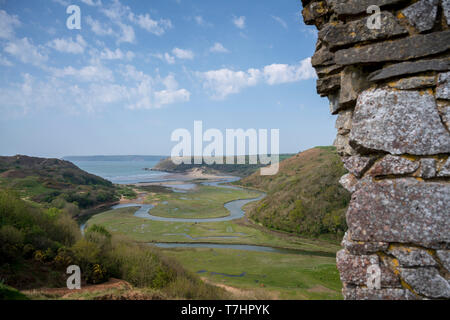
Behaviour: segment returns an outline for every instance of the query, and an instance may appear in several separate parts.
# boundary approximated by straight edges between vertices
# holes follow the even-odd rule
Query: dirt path
[[[211,285],[222,288],[226,291],[232,295],[232,299],[243,300],[279,300],[279,293],[273,291],[269,291],[262,288],[261,289],[257,288],[253,289],[243,289],[223,284],[213,282],[208,279],[204,277],[201,277],[202,281]]]
[[[78,290],[71,290],[67,288],[44,288],[28,290],[21,291],[27,295],[39,295],[56,296],[62,298],[70,298],[71,295],[76,294],[81,294],[93,292],[99,292],[114,289],[126,289],[131,290],[133,285],[123,280],[112,278],[109,281],[101,284],[93,285],[87,285],[83,286]]]

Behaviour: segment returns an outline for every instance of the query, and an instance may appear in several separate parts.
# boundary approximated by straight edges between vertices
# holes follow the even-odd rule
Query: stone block
[[[377,182],[364,183],[353,195],[347,213],[347,224],[353,240],[357,241],[409,243],[432,248],[439,248],[441,244],[450,242],[450,212],[448,204],[450,203],[450,184],[443,182],[429,182],[425,183],[412,178],[401,178],[393,180],[388,179]]]
[[[417,248],[411,247],[405,247],[395,246],[389,250],[389,253],[395,257],[398,261],[401,267],[418,267],[433,266],[437,266],[436,262],[433,258],[430,253],[425,250]]]
[[[415,27],[419,32],[423,32],[432,29],[435,23],[438,9],[438,0],[421,0],[409,6],[405,9],[401,11],[404,16],[408,19],[409,23]]]
[[[420,160],[421,171],[420,176],[425,179],[429,179],[435,177],[436,175],[436,160],[432,158],[425,158]]]
[[[369,75],[368,78],[371,81],[375,81],[382,80],[394,77],[403,76],[422,72],[431,71],[445,71],[450,70],[450,59],[432,59],[430,60],[422,60],[411,62],[405,62],[401,63],[393,64],[382,69],[374,72]]]
[[[350,134],[350,143],[354,149],[383,151],[394,154],[430,155],[450,152],[450,134],[441,122],[434,97],[431,92],[408,91],[400,91],[393,89],[382,88],[365,90],[359,97],[353,114],[352,125],[352,130]]]
[[[428,56],[444,52],[450,48],[450,30],[445,31],[441,31],[423,35],[418,35],[405,38],[368,45],[357,48],[352,48],[340,50],[335,53],[335,63],[342,65],[348,65],[362,63],[371,63],[391,61],[399,61],[406,60]]]
[[[371,18],[368,17],[358,20],[340,24],[327,24],[321,29],[318,35],[320,39],[328,44],[329,48],[333,49],[340,46],[346,46],[360,42],[372,40],[386,39],[392,37],[408,33],[406,29],[399,25],[395,17],[389,12],[381,12],[381,29],[369,29],[367,26],[367,20]]]
[[[436,268],[399,268],[400,274],[403,280],[416,292],[429,298],[450,298],[450,285],[446,279],[441,276]]]
[[[418,169],[420,165],[418,161],[414,161],[398,156],[388,155],[384,157],[373,166],[368,173],[369,175],[374,177],[378,176],[397,175],[401,175],[414,173]]]
[[[344,165],[345,168],[351,173],[358,178],[362,178],[361,177],[365,172],[373,163],[376,159],[373,157],[356,156],[352,156],[350,157],[346,157],[343,159]]]

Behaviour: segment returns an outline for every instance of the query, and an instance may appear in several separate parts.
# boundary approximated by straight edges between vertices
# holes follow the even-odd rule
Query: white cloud
[[[185,89],[181,89],[177,90],[163,90],[155,92],[155,105],[159,106],[163,106],[163,105],[176,103],[189,101],[190,97],[190,92]]]
[[[223,99],[229,95],[240,92],[243,88],[254,86],[262,82],[271,85],[293,82],[315,78],[316,74],[311,65],[311,58],[307,58],[294,65],[280,64],[274,64],[266,66],[261,69],[249,69],[246,71],[234,71],[226,68],[218,70],[214,70],[205,72],[197,72],[197,76],[203,80],[203,87],[212,92],[212,98],[217,99]]]
[[[101,6],[102,4],[101,0],[93,1],[95,0],[81,0],[81,2],[90,6]]]
[[[164,59],[165,59],[167,63],[172,64],[176,63],[175,62],[175,58],[168,53],[166,52],[164,55]]]
[[[113,81],[114,79],[113,72],[109,69],[101,65],[90,65],[78,69],[71,67],[73,66],[66,67],[62,69],[52,69],[53,75],[58,78],[65,77],[72,77],[80,81],[86,82]]]
[[[96,23],[96,28],[99,34],[103,33],[104,34],[113,35],[117,37],[117,43],[119,44],[123,42],[131,43],[135,43],[135,34],[133,26],[128,23],[139,26],[139,27],[153,34],[160,36],[166,32],[169,29],[173,27],[171,21],[168,19],[160,19],[158,20],[152,19],[148,13],[136,15],[128,6],[124,5],[118,0],[113,0],[110,6],[101,8],[100,11],[107,17],[108,17],[111,23],[121,30],[118,32],[109,32],[110,27],[101,27],[99,23]],[[93,28],[93,21],[90,22],[91,28]]]
[[[48,43],[48,46],[58,51],[67,53],[78,54],[84,53],[85,48],[87,44],[81,35],[77,35],[75,41],[71,38],[63,39],[65,38],[55,39]]]
[[[151,33],[159,36],[165,33],[168,29],[172,28],[172,24],[170,20],[166,19],[154,20],[151,18],[149,14],[135,16],[132,12],[129,15],[130,22],[131,21],[135,23],[142,28]]]
[[[14,28],[20,26],[21,24],[17,16],[13,15],[9,15],[6,11],[2,10],[0,10],[0,39],[12,39],[14,36]]]
[[[130,109],[145,109],[160,108],[165,105],[170,104],[190,101],[190,92],[185,89],[178,89],[178,84],[173,75],[171,74],[164,78],[157,77],[153,78],[141,71],[138,71],[133,65],[127,65],[122,72],[123,76],[127,79],[135,81],[135,86],[128,89],[129,104],[126,106]],[[155,89],[159,86],[162,89]]]
[[[13,66],[13,63],[10,61],[5,57],[0,54],[0,64],[1,66],[5,66],[9,67]]]
[[[210,49],[210,52],[219,53],[229,53],[230,51],[224,47],[221,43],[216,42]]]
[[[211,27],[212,25],[212,24],[206,21],[205,20],[202,16],[194,16],[193,18],[196,23],[200,26],[205,27]]]
[[[194,58],[194,53],[190,50],[186,50],[178,48],[174,48],[171,53],[179,59],[190,59],[190,60]]]
[[[277,16],[271,16],[272,18],[273,19],[280,24],[283,28],[288,29],[288,26],[286,22],[281,18]]]
[[[118,48],[114,51],[113,51],[108,48],[104,48],[101,52],[93,52],[94,55],[99,55],[97,56],[101,59],[108,60],[120,60],[124,59],[131,60],[135,57],[134,53],[130,51],[124,52],[120,49]]]
[[[261,71],[257,69],[250,69],[247,71],[235,71],[226,68],[222,69],[209,71],[197,74],[203,81],[204,88],[213,92],[213,99],[223,99],[230,94],[239,93],[243,88],[256,85],[260,81]]]
[[[87,16],[86,21],[86,23],[90,26],[92,31],[97,35],[102,36],[109,35],[113,35],[114,33],[111,27],[109,27],[96,20],[89,16]]]
[[[316,76],[315,70],[311,67],[311,58],[303,59],[298,65],[276,64],[268,65],[263,68],[263,72],[265,79],[266,83],[270,85],[286,83],[293,82],[315,78]]]
[[[7,43],[3,50],[7,53],[13,56],[18,59],[24,63],[28,63],[37,66],[42,66],[44,62],[48,61],[48,56],[41,52],[40,48],[34,46],[32,42],[26,38],[21,39],[16,39]]]
[[[234,25],[240,29],[244,29],[245,27],[245,18],[246,20],[245,16],[242,16],[238,17],[233,17],[232,21]]]
[[[156,76],[152,77],[130,65],[121,66],[116,71],[121,83],[115,82],[113,72],[99,65],[91,65],[79,69],[68,67],[61,69],[48,69],[52,71],[51,76],[35,78],[29,74],[24,74],[22,81],[16,83],[10,82],[7,87],[0,87],[0,94],[3,102],[0,106],[0,112],[7,111],[15,113],[28,113],[32,107],[34,111],[45,108],[58,109],[75,113],[86,111],[91,112],[102,112],[105,108],[120,107],[125,107],[129,109],[144,109],[161,108],[167,105],[189,101],[191,92],[179,86],[172,73],[165,77]]]
[[[117,24],[121,30],[121,33],[118,38],[117,43],[119,43],[119,44],[123,42],[134,43],[135,41],[135,33],[133,27],[129,25],[119,22]]]
[[[70,2],[66,0],[51,0],[54,2],[66,7],[70,5]]]

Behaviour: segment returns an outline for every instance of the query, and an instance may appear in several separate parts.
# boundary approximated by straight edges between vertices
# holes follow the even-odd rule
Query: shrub
[[[24,240],[24,236],[22,232],[16,228],[12,226],[8,225],[3,225],[5,226],[0,227],[0,263],[8,262],[17,260],[21,255],[21,252]]]

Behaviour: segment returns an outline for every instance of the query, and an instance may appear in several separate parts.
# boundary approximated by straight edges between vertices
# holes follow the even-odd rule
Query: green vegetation
[[[0,283],[0,300],[29,300],[27,296],[23,294],[19,291],[17,289],[7,286],[2,283]]]
[[[244,220],[203,223],[190,223],[174,222],[152,221],[136,217],[132,214],[139,208],[135,207],[112,210],[94,216],[88,221],[88,225],[96,224],[104,226],[108,231],[114,234],[123,234],[136,241],[145,243],[154,242],[185,242],[192,243],[199,242],[259,245],[304,250],[314,252],[329,252],[331,257],[340,248],[338,243],[298,237],[285,237],[244,224]]]
[[[204,162],[204,160],[202,164],[193,164],[193,159],[191,164],[183,164],[177,165],[172,162],[170,158],[163,159],[156,165],[151,169],[154,170],[178,173],[183,173],[191,170],[197,168],[201,169],[204,173],[215,174],[233,175],[234,176],[244,177],[249,175],[255,172],[260,168],[266,166],[259,162],[259,158],[257,164],[249,164],[249,156],[245,156],[245,164],[236,164],[234,165],[226,164],[225,158],[224,156],[223,164],[213,164],[209,165]],[[282,161],[291,157],[295,155],[292,154],[279,154],[279,161]],[[235,156],[235,158],[235,164],[237,161]]]
[[[278,174],[271,176],[262,176],[256,173],[236,183],[246,187],[256,188],[267,192],[267,197],[257,203],[253,203],[248,206],[249,216],[255,221],[269,228],[309,236],[325,235],[337,238],[341,238],[346,229],[345,212],[351,196],[338,182],[341,176],[347,173],[334,147],[318,147],[303,152],[280,163],[280,168]]]
[[[116,189],[112,183],[104,179],[88,173],[80,169],[70,162],[56,159],[52,159],[38,158],[18,155],[11,157],[0,157],[0,189],[12,189],[17,191],[22,198],[38,203],[46,208],[55,207],[61,209],[65,208],[74,215],[80,214],[77,208],[82,209],[88,209],[106,203],[117,201]]]
[[[237,287],[248,293],[255,292],[255,297],[259,298],[257,294],[264,295],[260,298],[293,299],[341,299],[341,284],[334,257],[328,257],[288,254],[258,252],[227,249],[194,249],[176,249],[164,250],[164,254],[174,257],[189,270],[196,273],[212,282]]]
[[[117,193],[119,196],[123,196],[124,198],[129,199],[131,200],[136,198],[137,197],[137,193],[134,191],[133,187],[129,186],[128,186],[121,185],[117,186]]]
[[[223,290],[204,283],[195,275],[183,269],[177,262],[162,255],[159,250],[146,245],[137,243],[121,236],[113,235],[102,226],[93,225],[87,230],[84,238],[81,237],[79,228],[68,212],[55,208],[45,209],[33,206],[22,200],[12,191],[0,190],[0,277],[3,281],[0,290],[8,299],[21,297],[4,285],[20,289],[29,289],[43,287],[64,287],[67,275],[65,273],[66,267],[72,264],[80,265],[82,272],[83,282],[93,284],[101,283],[112,277],[123,279],[139,288],[148,288],[161,291],[167,298],[216,299],[225,297]]]
[[[176,193],[178,192],[152,194],[146,197],[146,202],[156,205],[151,212],[155,216],[183,218],[210,218],[223,217],[229,215],[229,211],[224,208],[224,204],[233,200],[255,198],[259,196],[259,193],[251,191],[219,188],[211,186],[198,185],[194,190],[189,190],[184,193]]]

